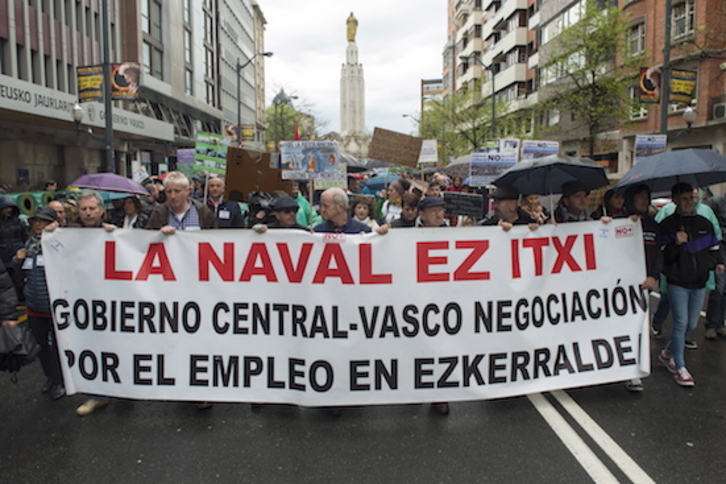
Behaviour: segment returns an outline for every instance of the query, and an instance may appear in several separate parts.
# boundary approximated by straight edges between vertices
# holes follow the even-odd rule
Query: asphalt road
[[[652,340],[653,370],[641,394],[628,393],[620,383],[498,400],[452,404],[449,417],[434,414],[428,405],[385,406],[344,409],[339,418],[323,410],[271,404],[255,410],[247,404],[218,404],[206,411],[187,403],[114,400],[109,406],[83,418],[75,416],[75,407],[84,400],[80,394],[54,401],[39,392],[44,379],[37,362],[21,371],[16,385],[4,374],[0,375],[0,477],[3,483],[60,483],[79,482],[132,483],[163,482],[185,483],[232,482],[273,483],[439,483],[488,482],[550,483],[611,482],[724,482],[720,458],[726,439],[726,339],[704,341],[702,325],[695,334],[700,349],[687,351],[687,364],[697,384],[694,389],[679,388],[655,357],[664,341]]]

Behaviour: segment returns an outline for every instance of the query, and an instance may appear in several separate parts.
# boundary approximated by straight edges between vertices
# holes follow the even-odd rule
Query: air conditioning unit
[[[722,119],[726,118],[726,103],[717,103],[713,105],[713,114],[712,118],[715,119]]]

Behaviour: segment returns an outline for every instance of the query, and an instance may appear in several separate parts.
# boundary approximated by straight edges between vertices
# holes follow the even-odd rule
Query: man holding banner
[[[196,230],[217,228],[215,215],[199,202],[191,198],[190,182],[187,176],[177,171],[171,171],[164,179],[164,184],[166,196],[166,202],[155,209],[147,222],[146,229],[158,230],[167,235],[173,234],[178,230]]]
[[[477,224],[480,225],[500,225],[507,232],[515,225],[529,225],[531,230],[538,228],[539,224],[519,207],[518,203],[520,196],[519,190],[514,187],[509,187],[503,186],[496,189],[490,196],[493,201],[493,211]]]
[[[328,188],[322,194],[320,200],[320,214],[324,221],[313,228],[314,232],[323,233],[343,233],[348,234],[371,233],[371,228],[367,225],[362,223],[349,216],[349,199],[345,191],[340,188]]]

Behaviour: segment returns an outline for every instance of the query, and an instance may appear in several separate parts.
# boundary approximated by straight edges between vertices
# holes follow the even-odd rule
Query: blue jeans
[[[652,324],[655,329],[661,330],[664,322],[667,318],[670,311],[670,306],[668,300],[667,292],[662,293],[653,317]]]
[[[724,320],[726,313],[726,271],[720,275],[715,274],[715,279],[716,285],[715,289],[710,292],[707,306],[706,319],[705,325],[707,329],[718,329],[724,326]],[[722,246],[721,253],[722,257],[726,257],[726,250]]]
[[[674,359],[677,370],[678,369],[685,367],[684,352],[686,334],[691,332],[697,326],[706,291],[705,288],[695,289],[689,289],[669,284],[668,287],[668,300],[671,306],[672,322],[671,338],[665,349]]]

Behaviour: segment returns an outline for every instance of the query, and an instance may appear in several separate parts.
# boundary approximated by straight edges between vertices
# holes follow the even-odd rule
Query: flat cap
[[[272,207],[272,211],[279,211],[287,209],[295,209],[295,210],[299,209],[299,205],[296,200],[289,196],[285,195],[278,198],[273,202]]]
[[[444,200],[440,198],[428,196],[421,199],[418,203],[418,207],[420,210],[424,210],[428,208],[439,206],[444,206],[445,204]]]
[[[512,186],[501,186],[503,187],[498,187],[490,194],[490,198],[494,200],[518,200],[520,196],[520,193],[518,189]]]
[[[33,216],[29,217],[30,220],[35,219],[39,219],[48,221],[53,222],[58,221],[57,215],[54,209],[50,207],[46,206],[40,206],[37,210]]]

